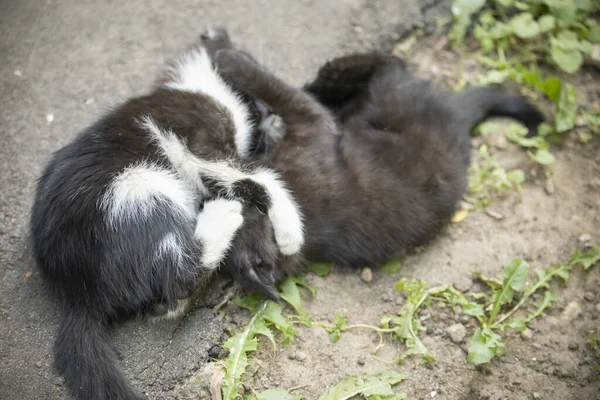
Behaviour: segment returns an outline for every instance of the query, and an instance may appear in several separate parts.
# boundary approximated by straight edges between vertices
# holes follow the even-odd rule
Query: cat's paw
[[[224,49],[232,49],[233,47],[231,41],[227,32],[225,28],[219,27],[210,27],[200,35],[200,38],[202,45],[206,50],[210,58],[213,59],[217,51]]]
[[[208,268],[216,268],[225,257],[231,246],[234,237],[236,233],[243,224],[242,208],[242,203],[236,200],[216,199],[205,202],[203,209],[198,216],[195,234],[196,239],[200,241],[202,246],[202,264]]]
[[[300,251],[304,243],[304,239],[303,224],[298,210],[292,202],[278,202],[273,204],[268,213],[274,228],[275,238],[280,251],[285,255],[294,255]]]

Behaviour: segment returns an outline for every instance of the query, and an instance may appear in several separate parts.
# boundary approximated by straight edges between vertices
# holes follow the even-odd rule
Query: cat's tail
[[[460,129],[465,130],[470,133],[474,127],[485,119],[491,117],[507,117],[512,118],[524,124],[528,130],[528,137],[536,135],[539,124],[544,121],[544,116],[536,106],[532,104],[523,96],[506,94],[500,85],[491,85],[490,86],[476,87],[468,89],[463,92],[453,95],[452,99],[453,105],[459,116]]]
[[[68,385],[77,399],[94,400],[145,400],[129,384],[124,375],[116,363],[116,357],[106,338],[106,326],[99,318],[82,309],[74,310],[67,309],[63,315],[55,345],[56,367],[65,378]]]

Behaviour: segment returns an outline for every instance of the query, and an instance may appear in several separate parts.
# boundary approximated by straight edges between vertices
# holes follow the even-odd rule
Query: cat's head
[[[158,82],[159,87],[171,89],[190,95],[190,101],[196,101],[198,106],[194,108],[202,112],[202,118],[194,118],[202,121],[196,132],[188,138],[188,145],[194,153],[209,159],[214,156],[221,157],[225,154],[231,156],[235,155],[245,161],[259,161],[272,149],[274,145],[285,133],[285,127],[282,119],[271,111],[269,107],[231,79],[220,74],[213,61],[218,50],[233,48],[225,29],[213,28],[201,34],[200,43],[193,46],[180,56],[170,62],[159,77]]]

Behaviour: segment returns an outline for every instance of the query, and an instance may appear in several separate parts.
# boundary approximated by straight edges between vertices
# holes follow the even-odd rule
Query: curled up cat
[[[358,54],[338,58],[321,67],[315,79],[303,88],[292,87],[270,73],[247,54],[228,45],[215,52],[215,63],[220,73],[245,95],[263,102],[268,109],[282,118],[286,136],[267,139],[269,151],[260,156],[260,163],[279,172],[290,188],[304,215],[305,243],[303,254],[307,260],[331,262],[341,266],[375,266],[429,240],[450,220],[466,190],[471,148],[470,133],[475,126],[486,118],[494,116],[510,117],[524,124],[533,136],[544,118],[540,111],[522,96],[507,94],[498,86],[475,87],[460,93],[446,93],[431,82],[414,77],[402,60],[387,54]],[[274,286],[268,275],[263,282],[268,287]],[[253,231],[245,234],[260,237],[264,233]]]
[[[173,316],[185,308],[186,298],[225,261],[232,246],[238,246],[235,262],[244,262],[244,282],[260,281],[257,291],[267,288],[267,296],[274,290],[260,276],[265,265],[296,265],[304,241],[302,217],[293,198],[275,172],[253,164],[251,159],[263,137],[280,121],[275,116],[265,119],[260,116],[260,105],[249,101],[223,81],[212,65],[213,46],[219,42],[210,29],[202,37],[200,43],[169,63],[148,95],[131,99],[109,112],[55,153],[45,169],[37,185],[30,226],[34,255],[44,277],[62,302],[62,315],[55,345],[55,364],[74,395],[81,400],[120,400],[145,398],[129,385],[115,361],[115,355],[107,340],[106,330],[111,324],[135,315]],[[259,244],[246,242],[239,229],[264,231]]]

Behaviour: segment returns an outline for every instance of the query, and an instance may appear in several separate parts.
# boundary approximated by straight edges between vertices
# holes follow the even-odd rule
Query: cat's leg
[[[218,199],[210,200],[205,203],[203,210],[199,213],[195,230],[194,237],[200,244],[202,249],[201,258],[201,264],[203,268],[211,270],[217,268],[224,259],[231,246],[234,237],[237,230],[243,225],[242,205],[238,200]]]
[[[326,109],[305,92],[287,84],[264,69],[249,55],[241,51],[229,49],[217,51],[214,59],[214,63],[220,75],[230,82],[234,87],[241,88],[265,103],[277,114],[282,117],[288,126],[295,123],[304,124],[312,124],[319,123],[335,132],[335,122]]]
[[[209,191],[220,196],[241,199],[244,203],[258,208],[267,214],[273,227],[276,242],[282,254],[290,256],[299,253],[304,243],[304,239],[302,217],[297,204],[276,172],[265,168],[242,167],[226,161],[201,161],[196,164],[204,181],[210,181]]]
[[[394,65],[405,69],[405,63],[398,58],[384,53],[369,53],[365,54],[358,54],[340,57],[326,63],[319,70],[315,79],[304,87],[305,90],[313,95],[323,104],[329,108],[333,109],[337,109],[343,106],[347,101],[360,94],[366,89],[374,73],[383,66]]]

